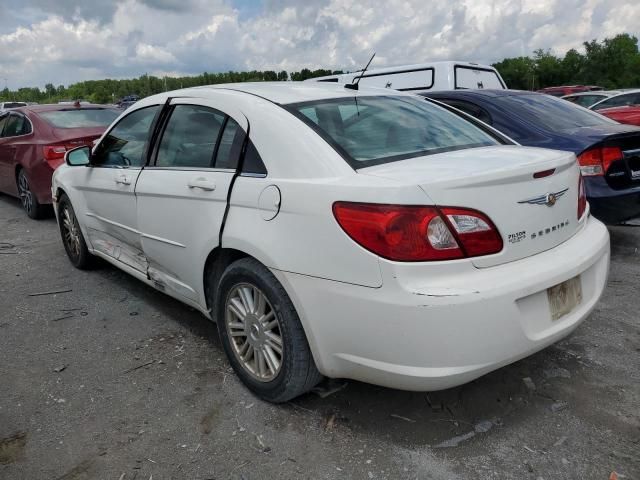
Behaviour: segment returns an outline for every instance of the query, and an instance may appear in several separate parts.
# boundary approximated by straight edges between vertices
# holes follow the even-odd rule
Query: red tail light
[[[586,209],[587,201],[584,183],[584,180],[581,174],[579,178],[578,199],[578,204],[577,217],[579,221],[584,214]]]
[[[90,145],[91,142],[83,140],[79,140],[64,144],[59,144],[44,146],[43,149],[44,159],[50,166],[54,170],[64,162],[64,156],[67,151],[82,145]]]
[[[503,244],[501,236],[489,218],[480,212],[470,209],[449,207],[441,208],[425,206],[409,206],[378,204],[343,202],[336,202],[333,206],[333,212],[336,219],[345,232],[355,241],[368,250],[382,257],[397,261],[424,261],[447,260],[497,253],[502,250]]]
[[[583,176],[601,176],[605,174],[612,163],[622,158],[622,150],[618,147],[597,147],[585,151],[578,156],[578,162]]]
[[[54,170],[64,162],[64,156],[67,150],[73,147],[63,145],[51,145],[43,147],[44,159]]]

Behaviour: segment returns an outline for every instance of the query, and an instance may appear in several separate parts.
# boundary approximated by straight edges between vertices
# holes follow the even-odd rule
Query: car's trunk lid
[[[512,146],[501,146],[470,149],[421,157],[360,169],[358,173],[388,178],[404,183],[418,185],[426,194],[425,201],[429,204],[477,209],[490,217],[503,237],[504,247],[500,253],[472,259],[476,267],[488,267],[524,258],[552,248],[570,238],[578,229],[577,210],[579,179],[579,169],[572,153],[541,149]],[[534,174],[545,175],[534,179]]]

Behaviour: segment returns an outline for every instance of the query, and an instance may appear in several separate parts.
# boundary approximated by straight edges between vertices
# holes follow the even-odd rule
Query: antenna
[[[375,56],[375,51],[373,54],[358,78],[356,79],[354,83],[350,84],[345,84],[345,88],[354,90],[358,90],[359,89],[358,84],[361,79],[364,75],[372,61]]]

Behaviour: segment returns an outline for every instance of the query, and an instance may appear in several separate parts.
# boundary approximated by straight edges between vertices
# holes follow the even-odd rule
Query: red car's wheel
[[[40,219],[46,216],[46,206],[39,203],[35,195],[31,190],[29,184],[25,171],[22,169],[18,172],[17,181],[18,193],[24,209],[29,217],[33,219]]]

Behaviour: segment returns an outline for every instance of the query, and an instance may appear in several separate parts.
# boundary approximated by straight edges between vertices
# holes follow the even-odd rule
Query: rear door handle
[[[132,184],[130,179],[127,175],[123,174],[118,174],[115,179],[115,182],[119,184],[128,185]]]
[[[207,178],[199,177],[188,182],[188,186],[190,189],[194,188],[198,188],[207,191],[211,191],[215,190],[215,183],[206,179]]]

